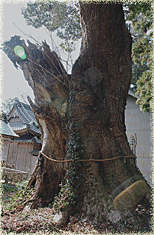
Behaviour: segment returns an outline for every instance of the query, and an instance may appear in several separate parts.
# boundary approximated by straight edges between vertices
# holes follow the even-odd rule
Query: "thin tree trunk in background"
[[[60,191],[60,183],[63,182],[64,195],[59,193],[59,201],[64,198],[65,207],[61,205],[62,217],[60,223],[66,224],[70,214],[78,214],[81,218],[85,217],[94,223],[101,223],[106,220],[117,221],[129,214],[136,219],[135,208],[141,199],[145,199],[145,202],[149,202],[148,194],[150,190],[142,175],[136,166],[136,161],[133,155],[127,140],[124,120],[125,120],[124,114],[129,86],[131,79],[131,37],[125,26],[123,12],[121,4],[88,3],[80,2],[80,8],[82,28],[82,42],[80,54],[73,67],[71,76],[66,73],[59,59],[55,53],[51,51],[46,43],[43,44],[43,49],[37,47],[31,43],[27,46],[17,37],[12,38],[10,41],[5,43],[5,52],[9,54],[7,49],[9,46],[13,48],[17,44],[24,46],[27,56],[25,61],[18,59],[12,55],[8,55],[11,60],[21,66],[25,77],[34,92],[35,98],[35,105],[31,100],[30,103],[42,132],[43,142],[41,152],[38,158],[38,162],[29,182],[28,187],[33,186],[35,190],[35,205],[45,205],[54,201],[54,198]],[[62,161],[60,162],[54,162],[48,158]],[[70,195],[73,195],[74,201],[70,201]],[[74,160],[68,163],[63,160]]]

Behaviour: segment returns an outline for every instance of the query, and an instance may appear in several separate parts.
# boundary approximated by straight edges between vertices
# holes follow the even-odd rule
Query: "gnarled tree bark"
[[[41,48],[29,42],[28,46],[17,36],[11,38],[10,42],[5,42],[4,50],[14,64],[20,66],[23,71],[25,78],[34,91],[35,99],[35,104],[29,99],[32,108],[41,129],[43,142],[41,152],[38,158],[38,162],[29,182],[28,187],[33,186],[35,189],[35,198],[41,199],[42,205],[46,205],[50,202],[54,202],[54,197],[60,192],[60,182],[67,182],[75,197],[75,203],[63,208],[64,216],[60,221],[66,223],[70,214],[77,213],[95,223],[101,222],[108,219],[112,221],[116,221],[130,213],[135,217],[134,211],[137,204],[140,200],[144,199],[146,203],[149,203],[149,196],[150,189],[136,165],[136,162],[129,145],[126,135],[124,114],[129,86],[131,79],[131,37],[125,26],[123,11],[121,4],[88,3],[80,2],[80,7],[82,30],[82,42],[80,54],[73,67],[71,75],[68,75],[55,52],[51,52],[49,46],[44,42]],[[14,47],[18,44],[23,46],[27,56],[25,60],[20,59],[8,49]],[[72,159],[74,161],[67,163],[64,160]],[[51,158],[62,162],[55,162],[49,159]]]

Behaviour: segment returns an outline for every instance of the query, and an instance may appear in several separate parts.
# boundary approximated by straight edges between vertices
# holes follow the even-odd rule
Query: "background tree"
[[[151,55],[152,49],[152,38],[153,32],[152,28],[153,16],[152,4],[149,0],[145,2],[137,2],[129,4],[128,5],[127,20],[131,20],[131,26],[130,30],[133,38],[132,51],[132,57],[133,61],[132,70],[132,84],[134,84],[136,88],[137,93],[139,96],[137,103],[140,107],[142,111],[150,111],[151,107],[152,95],[152,59]]]
[[[7,114],[8,114],[12,107],[13,107],[14,103],[14,99],[8,98],[10,99],[6,100],[6,102],[1,104],[1,111],[2,111]]]
[[[27,4],[27,8],[23,8],[22,10],[22,14],[26,20],[27,24],[37,28],[44,26],[50,33],[51,38],[53,41],[51,32],[56,32],[56,34],[62,41],[59,46],[63,50],[68,53],[68,56],[67,63],[72,62],[71,52],[75,50],[75,42],[81,38],[81,33],[80,16],[79,12],[78,3],[74,1],[72,2],[68,2],[48,1],[45,0],[41,1],[37,1],[33,3],[29,3]]]
[[[15,98],[10,98],[5,101],[6,102],[1,103],[0,109],[5,113],[8,114],[9,112],[12,108],[16,100],[16,96]],[[23,93],[21,94],[20,95],[21,101],[27,104],[28,104],[27,97],[27,93]]]
[[[135,209],[139,202],[144,206],[150,206],[149,196],[150,194],[150,189],[136,165],[135,158],[130,148],[126,135],[124,110],[126,105],[127,96],[132,76],[131,62],[131,36],[126,28],[124,20],[124,16],[121,4],[110,3],[106,4],[102,2],[98,3],[90,3],[80,2],[80,10],[82,30],[82,40],[80,54],[73,66],[71,75],[68,75],[56,53],[51,51],[48,45],[44,41],[41,47],[28,42],[28,46],[17,36],[12,37],[9,41],[4,43],[4,50],[15,66],[19,66],[23,71],[25,78],[34,91],[35,99],[35,104],[29,99],[32,108],[41,129],[43,140],[42,148],[38,157],[38,161],[33,173],[28,183],[28,187],[34,187],[34,192],[29,203],[32,207],[48,205],[50,203],[54,203],[54,208],[58,207],[61,212],[58,223],[63,224],[67,223],[70,215],[77,215],[81,218],[85,218],[95,224],[108,220],[115,222],[128,216],[139,224],[141,228],[148,218],[146,217],[142,220]],[[15,54],[13,48],[17,45],[21,46],[25,49],[26,58],[23,59]]]

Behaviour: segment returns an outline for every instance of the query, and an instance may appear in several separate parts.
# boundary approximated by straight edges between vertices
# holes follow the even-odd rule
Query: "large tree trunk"
[[[42,132],[43,142],[42,148],[38,158],[38,162],[30,179],[28,186],[34,186],[35,190],[34,198],[38,205],[38,200],[43,205],[53,202],[54,198],[60,191],[60,183],[63,182],[62,189],[56,202],[62,210],[63,214],[61,222],[66,223],[69,215],[75,213],[87,218],[95,223],[101,222],[107,219],[114,221],[118,221],[123,216],[134,213],[136,205],[141,199],[146,198],[150,190],[142,175],[136,166],[136,160],[131,151],[126,135],[124,119],[125,120],[124,114],[129,86],[131,79],[131,37],[125,26],[123,12],[121,4],[87,3],[81,2],[80,7],[83,35],[80,55],[73,67],[71,77],[67,74],[55,53],[51,51],[45,42],[42,48],[38,48],[29,42],[29,47],[16,37],[5,43],[5,51],[8,55],[7,46],[13,47],[18,44],[23,45],[27,54],[27,60],[18,59],[12,55],[11,59],[16,65],[16,62],[20,65],[29,84],[33,89],[35,96],[35,104],[30,101],[33,110]],[[62,194],[62,190],[67,192]],[[57,162],[51,159],[58,160]]]
[[[147,187],[137,167],[127,140],[124,121],[124,114],[128,91],[131,79],[131,37],[125,26],[122,8],[121,4],[90,4],[80,3],[81,20],[83,33],[81,52],[79,57],[73,67],[70,85],[70,91],[72,98],[70,108],[71,123],[79,127],[81,139],[85,149],[84,156],[85,159],[102,159],[106,161],[99,162],[95,161],[83,162],[80,169],[86,175],[83,179],[78,197],[80,204],[79,211],[94,221],[101,222],[104,217],[116,220],[121,217],[120,215],[131,209],[138,203],[146,191]],[[130,199],[130,191],[137,190],[138,184],[144,188],[143,193],[141,189],[136,199]],[[119,156],[122,158],[113,159]],[[128,158],[123,158],[125,155]],[[127,191],[122,191],[127,188]]]

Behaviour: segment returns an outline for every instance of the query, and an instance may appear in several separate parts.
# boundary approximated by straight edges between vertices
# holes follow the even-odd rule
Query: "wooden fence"
[[[11,181],[15,182],[23,180],[28,179],[34,168],[37,160],[37,157],[32,155],[30,151],[34,150],[34,145],[33,143],[25,142],[21,142],[5,139],[3,139],[1,145],[1,159],[2,165],[1,170],[2,176],[2,180],[6,182]],[[40,145],[37,146],[37,147],[39,151]],[[36,144],[35,147],[36,149]]]
[[[10,183],[14,182],[14,183],[29,179],[30,175],[30,171],[27,172],[14,169],[3,167],[1,167],[2,181],[3,183],[4,181],[7,185],[8,181],[9,183],[12,182]]]

